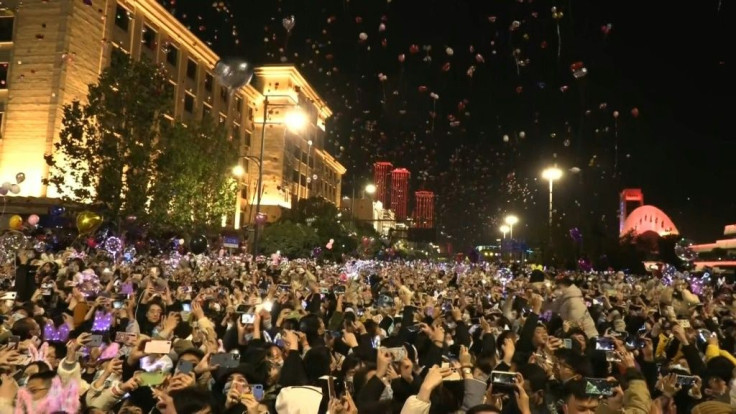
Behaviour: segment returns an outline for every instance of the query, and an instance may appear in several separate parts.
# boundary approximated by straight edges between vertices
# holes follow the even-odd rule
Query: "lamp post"
[[[372,195],[376,192],[376,188],[377,189],[375,185],[371,183],[372,184],[367,184],[362,190],[363,193],[362,198],[367,194]],[[356,197],[355,192],[355,185],[353,185],[351,204],[351,220],[355,221],[354,220],[355,216],[354,212],[355,208]]]
[[[502,233],[503,239],[507,238],[506,237],[506,235],[510,230],[510,226],[504,224],[500,226],[499,231],[503,232]]]
[[[241,219],[240,215],[242,210],[241,207],[241,198],[240,194],[242,187],[242,177],[247,174],[248,168],[243,167],[243,165],[239,162],[242,160],[246,160],[254,162],[259,166],[260,162],[258,158],[254,156],[241,156],[238,161],[238,164],[232,168],[232,172],[233,176],[237,178],[237,191],[235,199],[235,214],[233,222],[235,231],[241,227]]]
[[[559,180],[562,176],[563,173],[561,169],[557,168],[557,166],[553,166],[545,169],[542,173],[542,178],[549,182],[549,201],[548,218],[549,244],[551,247],[552,241],[552,234],[553,212],[553,197],[554,181]]]
[[[271,104],[266,96],[263,103],[263,115],[261,127],[260,151],[258,158],[258,170],[256,211],[254,218],[255,223],[254,232],[253,255],[256,256],[258,251],[261,215],[261,205],[263,189],[263,164],[265,144],[265,134],[268,118],[269,107],[298,107],[298,105],[290,104]],[[297,130],[306,124],[306,117],[302,111],[295,110],[287,113],[284,118],[284,123],[288,129]]]
[[[509,235],[510,239],[513,239],[513,226],[518,223],[519,220],[517,216],[511,215],[510,215],[505,218],[505,222],[508,226],[509,230]]]

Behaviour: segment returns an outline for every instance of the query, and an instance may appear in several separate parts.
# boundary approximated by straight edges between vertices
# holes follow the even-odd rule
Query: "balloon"
[[[331,250],[333,246],[334,242],[334,239],[330,239],[328,243],[327,243],[325,247],[329,250]]]
[[[10,188],[10,192],[14,194],[19,194],[21,190],[19,185],[17,184],[12,184]]]
[[[123,244],[120,238],[116,237],[112,236],[114,237],[109,237],[105,242],[105,249],[110,253],[114,255],[116,255],[122,248]]]
[[[214,69],[215,75],[222,85],[230,89],[231,90],[238,89],[250,83],[254,74],[252,65],[247,61],[240,59],[231,58],[218,61]]]
[[[675,254],[682,260],[688,262],[695,260],[697,257],[697,253],[692,249],[693,241],[688,239],[683,238],[675,244],[674,250]]]
[[[133,215],[130,215],[126,217],[126,221],[129,223],[132,223],[136,221],[137,220],[137,216]]]
[[[25,235],[17,231],[10,231],[0,237],[0,247],[6,251],[14,252],[24,247],[28,240]]]
[[[3,188],[5,187],[0,187],[0,195],[4,196],[8,194],[8,189]]]
[[[47,247],[46,243],[43,241],[37,241],[34,245],[34,250],[39,253],[42,253],[46,251]]]
[[[35,214],[33,214],[29,216],[27,220],[29,225],[33,226],[37,225],[40,220],[39,216]]]
[[[16,174],[16,183],[19,184],[20,184],[25,181],[26,177],[24,173],[22,172],[20,172]]]
[[[91,233],[97,229],[102,223],[102,218],[99,214],[89,211],[83,211],[77,215],[76,222],[76,226],[78,231],[80,235],[83,235]]]
[[[190,249],[193,254],[201,254],[206,252],[208,247],[208,243],[207,238],[203,235],[198,235],[193,238],[190,242]]]
[[[124,251],[123,256],[126,261],[132,261],[137,253],[136,249],[133,247],[127,247]]]
[[[295,16],[292,15],[292,16],[285,18],[282,19],[282,24],[285,29],[289,34],[294,27],[295,25]]]
[[[10,191],[11,185],[11,183],[9,182],[5,182],[2,184],[2,188],[7,191]]]
[[[10,217],[9,222],[9,228],[13,230],[18,230],[22,228],[23,224],[23,220],[21,216],[17,215],[14,215]]]
[[[65,211],[65,207],[61,206],[51,206],[49,209],[49,214],[56,217],[62,215]]]

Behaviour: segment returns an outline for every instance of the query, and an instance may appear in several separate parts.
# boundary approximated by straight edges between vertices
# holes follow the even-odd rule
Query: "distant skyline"
[[[617,192],[626,187],[643,188],[646,203],[662,208],[685,236],[704,243],[722,236],[723,226],[736,221],[736,196],[728,188],[728,179],[736,173],[730,157],[736,150],[731,121],[733,105],[727,91],[734,89],[734,79],[728,75],[732,56],[725,16],[733,15],[733,3],[710,0],[679,5],[661,2],[607,1],[558,3],[544,0],[531,3],[514,1],[482,2],[443,0],[378,2],[369,0],[307,2],[282,0],[252,8],[244,2],[218,3],[230,7],[229,15],[193,0],[178,0],[175,14],[222,55],[240,55],[256,63],[295,63],[335,111],[328,143],[350,171],[370,177],[374,160],[402,161],[413,172],[411,189],[428,188],[438,191],[438,220],[459,233],[473,227],[494,228],[496,218],[511,210],[523,217],[518,233],[532,239],[545,220],[544,185],[537,180],[542,167],[555,162],[566,169],[579,168],[579,173],[566,172],[557,189],[560,231],[579,225],[585,235],[617,230]],[[581,62],[588,72],[582,79],[573,78],[571,65]],[[282,19],[294,15],[294,26],[287,37]],[[555,5],[565,14],[557,19],[550,10]],[[562,42],[558,58],[557,24]],[[474,165],[477,161],[487,164],[482,170]],[[493,237],[490,231],[477,237]]]

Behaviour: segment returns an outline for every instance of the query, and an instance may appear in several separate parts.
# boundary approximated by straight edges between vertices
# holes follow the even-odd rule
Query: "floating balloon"
[[[123,257],[124,259],[129,262],[133,260],[137,253],[137,250],[133,247],[128,247],[124,249]]]
[[[105,250],[114,255],[116,255],[122,248],[123,244],[121,239],[113,236],[114,237],[109,237],[105,242]]]
[[[9,228],[13,230],[19,230],[22,228],[23,224],[23,220],[21,216],[17,215],[14,215],[10,217],[9,222]]]
[[[295,16],[292,15],[292,16],[285,18],[282,19],[282,24],[285,29],[289,34],[294,27],[295,25]]]
[[[190,242],[190,251],[194,254],[199,255],[197,254],[202,254],[206,252],[208,247],[208,243],[207,238],[203,235],[199,235],[192,238]]]
[[[248,62],[244,60],[231,58],[218,61],[214,69],[215,75],[221,84],[231,90],[238,89],[250,83],[254,74],[252,65]]]
[[[9,190],[4,188],[5,187],[0,187],[0,195],[4,196],[8,194]]]
[[[3,182],[2,187],[2,189],[6,190],[6,193],[8,190],[9,192],[12,185],[10,182]]]
[[[333,246],[334,242],[334,239],[330,239],[328,243],[327,243],[325,247],[329,250],[331,250]]]
[[[65,211],[65,207],[61,206],[53,206],[49,208],[49,214],[52,216],[57,217],[62,215]]]
[[[24,173],[22,172],[20,172],[16,174],[16,183],[19,184],[20,184],[25,181],[26,177]]]
[[[14,194],[19,194],[21,190],[19,185],[17,184],[12,184],[10,188],[10,192]]]
[[[89,211],[83,211],[78,214],[76,220],[76,226],[78,231],[80,235],[88,234],[96,230],[102,223],[102,218],[99,214]]]
[[[28,224],[32,226],[36,226],[39,223],[40,219],[38,215],[34,214],[33,214],[29,216],[27,220]]]
[[[0,246],[7,252],[14,252],[26,246],[28,240],[26,236],[21,233],[17,231],[10,231],[0,237]]]
[[[34,249],[36,252],[41,253],[45,252],[47,248],[47,244],[43,241],[37,241],[34,245]]]
[[[675,244],[674,250],[675,254],[682,260],[688,262],[695,260],[697,258],[697,254],[692,248],[693,244],[692,240],[687,239],[683,238]]]

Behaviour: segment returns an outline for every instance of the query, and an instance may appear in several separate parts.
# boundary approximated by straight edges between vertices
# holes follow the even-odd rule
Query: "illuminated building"
[[[266,129],[262,206],[270,221],[278,218],[282,207],[289,208],[296,199],[317,195],[339,204],[341,183],[345,168],[324,150],[325,121],[333,114],[294,66],[269,66],[257,68],[253,83],[230,94],[213,75],[212,69],[220,58],[155,0],[94,0],[76,1],[14,0],[0,2],[0,181],[11,180],[19,171],[27,174],[20,196],[41,197],[58,197],[55,188],[43,186],[42,181],[49,172],[43,156],[53,152],[53,144],[59,140],[64,106],[76,100],[85,102],[89,85],[97,82],[100,73],[110,63],[112,53],[124,53],[136,59],[146,59],[157,64],[168,73],[175,96],[174,112],[168,116],[186,123],[210,116],[226,126],[231,136],[241,142],[241,155],[252,158],[260,153],[260,137],[265,97],[274,105],[269,111]],[[232,223],[247,221],[246,214],[253,215],[258,167],[255,162],[242,159],[241,206],[248,204]],[[282,104],[297,105],[309,115],[309,125],[299,133],[286,132],[282,121],[287,108],[274,108]]]
[[[389,205],[389,179],[393,165],[389,162],[376,162],[374,165],[374,184],[376,187],[376,193],[375,198],[384,205]]]
[[[649,205],[644,205],[643,198],[643,192],[639,189],[626,189],[622,191],[620,199],[620,237],[627,235],[639,236],[645,233],[652,232],[660,236],[675,235],[680,234],[672,221],[665,213],[655,206]],[[629,203],[636,203],[638,206],[628,214]]]
[[[407,217],[408,192],[410,173],[407,169],[401,168],[396,168],[391,173],[391,208],[394,212],[396,221],[404,221]]]
[[[430,191],[417,191],[415,194],[415,198],[414,219],[415,227],[420,228],[433,228],[434,224],[433,220],[434,216],[434,193]]]

